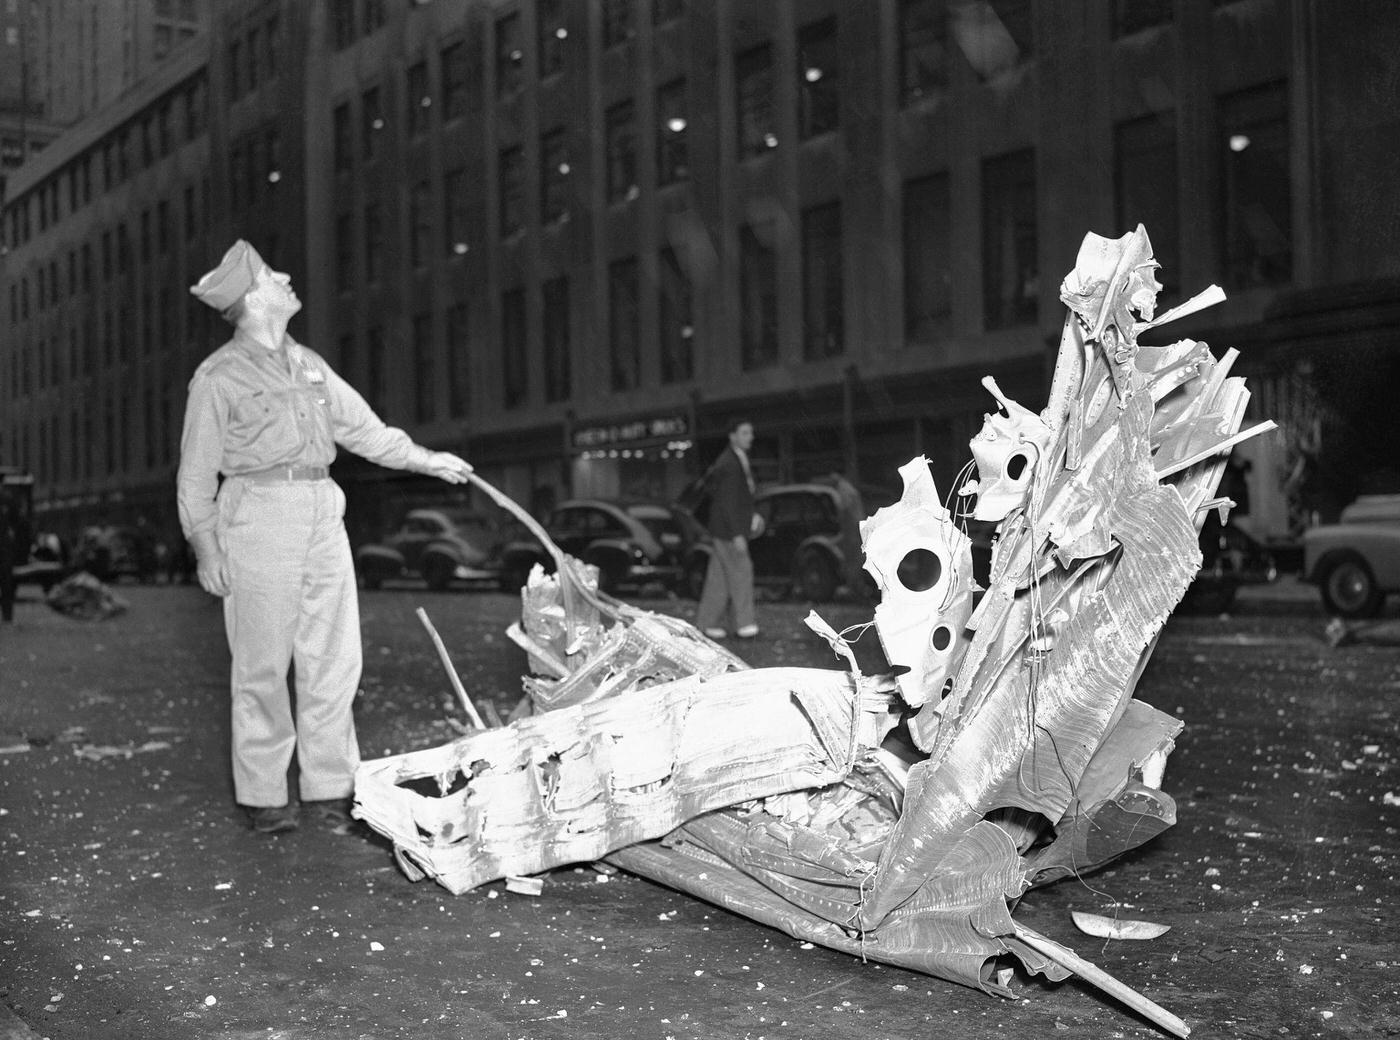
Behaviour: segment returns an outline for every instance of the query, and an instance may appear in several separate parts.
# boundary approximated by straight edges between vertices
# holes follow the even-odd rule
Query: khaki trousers
[[[287,771],[295,749],[299,768],[299,794],[306,801],[350,796],[359,755],[351,709],[361,676],[361,637],[353,562],[343,521],[345,496],[332,480],[268,483],[229,478],[219,495],[220,537],[228,563],[232,591],[224,603],[226,629],[232,658],[231,701],[233,778],[237,803],[248,806],[280,806],[288,803]],[[295,720],[287,677],[291,666],[295,675]]]
[[[699,629],[722,627],[726,612],[732,616],[734,630],[753,625],[755,621],[752,559],[745,539],[725,539],[715,538],[713,542],[702,594],[697,608],[696,625]]]

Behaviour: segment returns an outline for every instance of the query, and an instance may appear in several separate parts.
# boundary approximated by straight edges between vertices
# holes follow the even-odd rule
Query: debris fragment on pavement
[[[1186,1024],[1012,916],[1026,890],[1097,868],[1175,824],[1175,802],[1162,788],[1165,764],[1183,724],[1132,697],[1162,627],[1200,567],[1197,535],[1207,513],[1233,505],[1215,494],[1232,446],[1274,424],[1241,428],[1249,393],[1229,372],[1236,352],[1217,358],[1203,342],[1140,345],[1138,334],[1224,298],[1215,287],[1155,319],[1156,263],[1143,227],[1117,240],[1088,234],[1060,292],[1067,309],[1048,405],[1036,413],[985,381],[998,406],[971,445],[977,475],[958,487],[937,489],[922,457],[900,468],[904,496],[861,524],[865,565],[882,593],[873,620],[892,674],[864,677],[848,653],[846,670],[750,668],[682,621],[638,610],[599,593],[585,566],[555,551],[556,575],[535,574],[523,592],[524,615],[512,636],[530,657],[524,686],[538,714],[434,748],[361,764],[354,812],[393,841],[402,867],[460,892],[493,879],[598,857],[781,929],[794,937],[1009,996],[1008,956],[1054,980],[1077,974],[1181,1036]],[[971,517],[996,523],[987,588],[976,587],[965,520]],[[840,653],[843,640],[818,620],[813,625]]]

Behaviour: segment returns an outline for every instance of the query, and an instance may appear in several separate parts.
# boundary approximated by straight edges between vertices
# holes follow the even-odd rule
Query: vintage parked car
[[[104,583],[115,583],[123,577],[132,577],[142,584],[154,583],[159,572],[160,562],[155,539],[144,528],[106,525],[88,527],[82,531],[74,551],[71,570],[86,571]]]
[[[544,527],[549,536],[565,553],[598,568],[600,589],[608,593],[657,583],[673,591],[681,581],[684,556],[698,532],[696,523],[682,511],[662,503],[648,500],[574,499],[557,505]],[[537,563],[552,572],[554,562],[537,541],[525,536],[508,543],[501,552],[501,588],[517,589],[524,585],[532,566]]]
[[[1305,532],[1303,539],[1303,580],[1317,585],[1324,605],[1330,613],[1351,619],[1372,617],[1380,612],[1387,594],[1400,592],[1400,494],[1364,495],[1342,510],[1338,523],[1316,526]]]
[[[495,522],[488,516],[471,510],[456,508],[420,508],[409,511],[398,528],[381,542],[363,545],[354,554],[356,570],[367,589],[376,589],[386,580],[404,577],[422,577],[433,591],[445,589],[454,581],[498,581],[500,577],[499,534]]]
[[[869,599],[874,593],[874,584],[864,570],[858,524],[877,508],[895,501],[899,497],[881,489],[858,490],[845,481],[821,479],[808,482],[773,486],[759,490],[755,497],[755,511],[761,519],[761,533],[749,541],[756,585],[813,602],[830,601],[843,586]],[[686,593],[698,599],[702,590],[710,554],[708,537],[693,546],[686,561]]]
[[[1183,597],[1182,609],[1203,613],[1220,613],[1230,609],[1240,588],[1247,585],[1265,584],[1276,579],[1279,570],[1271,552],[1257,540],[1233,523],[1220,524],[1218,512],[1212,511],[1207,517],[1198,538],[1203,560],[1197,575]]]

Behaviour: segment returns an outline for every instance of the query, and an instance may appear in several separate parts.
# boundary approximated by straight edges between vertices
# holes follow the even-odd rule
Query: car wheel
[[[433,556],[424,562],[424,576],[429,589],[435,591],[442,591],[448,588],[456,567],[452,560],[443,556]]]
[[[380,588],[383,580],[383,576],[376,567],[371,566],[363,569],[361,577],[363,582],[364,588],[368,590],[376,590]]]
[[[797,598],[819,603],[828,601],[834,596],[838,583],[835,567],[829,559],[818,552],[812,551],[800,555],[794,572],[793,591]]]
[[[1353,619],[1373,617],[1380,611],[1384,598],[1366,561],[1356,552],[1344,551],[1326,560],[1319,574],[1318,583],[1323,603],[1330,613],[1346,618]]]

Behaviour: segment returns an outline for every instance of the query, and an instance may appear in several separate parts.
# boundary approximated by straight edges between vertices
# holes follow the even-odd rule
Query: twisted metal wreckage
[[[1056,981],[1076,972],[1183,1037],[1185,1023],[1012,918],[1027,889],[1095,869],[1174,824],[1175,803],[1161,788],[1164,765],[1183,723],[1132,697],[1163,624],[1199,568],[1197,532],[1208,510],[1231,505],[1214,495],[1231,446],[1274,425],[1240,431],[1249,391],[1229,371],[1235,351],[1216,359],[1202,342],[1142,346],[1138,334],[1224,298],[1216,287],[1154,320],[1157,264],[1142,226],[1116,241],[1089,234],[1060,290],[1067,316],[1047,407],[1038,414],[1003,396],[992,378],[983,381],[1000,405],[971,444],[977,474],[943,504],[922,456],[902,467],[903,498],[861,523],[865,564],[882,594],[873,619],[892,674],[863,675],[845,638],[812,613],[807,622],[848,663],[848,669],[752,668],[681,620],[640,610],[596,592],[595,574],[554,548],[556,575],[536,571],[523,593],[523,621],[509,632],[530,656],[524,688],[536,714],[435,747],[362,764],[357,777],[355,814],[393,841],[397,859],[409,877],[431,876],[455,894],[491,881],[600,858],[815,943],[1010,996],[1006,953]],[[973,582],[971,542],[959,523],[974,495],[973,518],[998,522],[986,590]],[[917,750],[886,737],[903,722]]]

